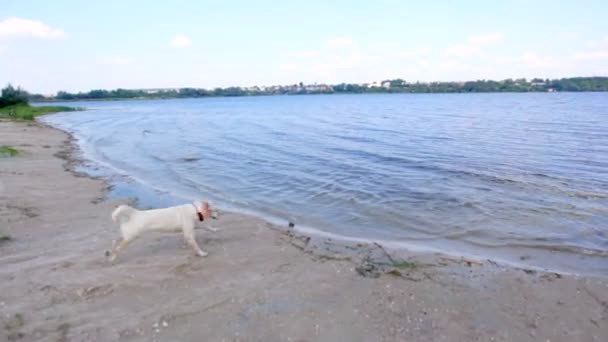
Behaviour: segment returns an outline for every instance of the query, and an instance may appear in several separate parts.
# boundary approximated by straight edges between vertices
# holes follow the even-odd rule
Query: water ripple
[[[557,94],[396,95],[223,98],[195,100],[77,103],[90,109],[86,112],[59,114],[44,120],[76,133],[87,156],[117,171],[128,174],[142,184],[183,198],[206,196],[226,206],[283,219],[338,234],[360,238],[383,239],[444,252],[526,262],[533,266],[608,274],[608,144],[608,98],[603,94]]]

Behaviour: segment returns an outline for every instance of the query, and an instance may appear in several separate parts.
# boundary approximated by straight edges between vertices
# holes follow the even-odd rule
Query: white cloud
[[[328,72],[332,70],[332,66],[326,63],[318,63],[311,66],[310,71],[319,74],[323,74]]]
[[[300,69],[299,65],[291,63],[284,63],[286,64],[281,64],[279,67],[280,70],[285,71],[296,71]]]
[[[45,39],[55,39],[64,37],[65,35],[64,31],[60,29],[52,28],[41,22],[37,21],[13,17],[0,21],[0,37],[31,37]]]
[[[478,48],[473,46],[462,44],[458,44],[460,45],[456,45],[449,47],[445,48],[442,50],[443,54],[447,56],[460,57],[470,57],[474,55],[478,52]]]
[[[504,37],[505,36],[501,33],[497,32],[492,32],[494,33],[488,33],[469,37],[468,42],[469,44],[476,45],[482,45],[494,43],[501,41]]]
[[[129,57],[119,56],[112,56],[108,57],[105,57],[100,59],[101,64],[114,65],[125,65],[130,64],[134,62],[134,59]]]
[[[77,65],[73,67],[72,66],[72,70],[79,72],[88,72],[90,69],[88,65],[80,64],[81,65]]]
[[[281,55],[282,57],[303,58],[309,58],[318,56],[320,54],[319,51],[315,50],[299,50],[301,51],[282,52]]]
[[[557,66],[555,59],[551,57],[543,56],[539,56],[537,53],[529,52],[517,57],[505,57],[497,59],[496,62],[498,64],[514,64],[521,65],[529,67],[542,68],[548,68]]]
[[[192,41],[188,37],[184,35],[179,34],[175,36],[171,39],[170,45],[171,47],[175,47],[179,48],[188,47],[192,46]]]
[[[438,63],[438,67],[441,69],[446,70],[454,70],[461,71],[470,69],[472,67],[469,65],[458,61],[450,60],[445,60],[447,61],[442,61]]]
[[[351,38],[345,37],[336,37],[328,40],[327,43],[330,47],[344,47],[351,46],[355,45],[355,41]]]
[[[505,36],[501,33],[495,32],[493,33],[487,33],[479,35],[468,37],[467,43],[450,46],[443,49],[442,52],[445,56],[452,57],[471,57],[477,55],[481,52],[481,47],[485,45],[496,43],[502,40]]]
[[[559,34],[559,36],[561,39],[565,39],[570,40],[578,38],[580,36],[576,33],[572,32],[566,32]]]
[[[597,40],[596,40],[588,42],[587,45],[588,47],[593,48],[608,48],[608,36],[605,37]]]
[[[395,53],[396,58],[397,57],[406,58],[411,58],[428,56],[432,51],[432,49],[427,47],[422,47],[418,48],[399,51]]]
[[[582,52],[575,54],[574,58],[577,60],[593,60],[604,59],[608,59],[608,50],[597,50],[599,51],[594,51]]]
[[[343,56],[331,56],[334,58],[330,58],[334,69],[343,68],[353,68],[361,66],[363,61],[366,57],[361,53],[357,51],[352,52],[347,54]]]

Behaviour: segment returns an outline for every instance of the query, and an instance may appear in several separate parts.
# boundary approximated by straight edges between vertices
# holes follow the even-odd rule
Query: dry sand
[[[150,235],[134,242],[112,265],[103,254],[118,235],[118,228],[110,221],[110,213],[117,202],[103,200],[107,185],[100,181],[71,172],[72,143],[65,133],[37,124],[0,122],[0,145],[11,145],[22,151],[18,157],[0,158],[0,234],[8,234],[13,239],[0,242],[0,341],[422,341],[608,341],[608,282],[606,278],[580,277],[502,267],[491,262],[454,261],[440,256],[389,252],[374,244],[349,245],[279,230],[258,219],[231,213],[224,215],[213,225],[224,230],[215,233],[197,229],[199,244],[211,254],[205,258],[194,257],[190,249],[184,247],[179,235]]]

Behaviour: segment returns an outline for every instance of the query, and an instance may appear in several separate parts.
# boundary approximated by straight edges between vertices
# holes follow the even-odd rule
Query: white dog
[[[185,240],[194,250],[197,255],[203,257],[209,254],[201,249],[196,242],[194,232],[196,221],[203,221],[209,218],[217,218],[216,213],[212,210],[207,202],[194,201],[194,203],[159,209],[147,210],[138,210],[126,205],[121,205],[114,210],[111,215],[113,221],[120,224],[122,239],[117,246],[113,246],[110,261],[115,260],[119,252],[125,248],[129,243],[142,233],[147,231],[168,232],[183,232]],[[218,230],[207,225],[206,228],[212,231]]]

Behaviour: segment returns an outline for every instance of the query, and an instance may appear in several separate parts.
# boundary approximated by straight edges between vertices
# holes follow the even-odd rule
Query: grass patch
[[[6,242],[12,240],[12,237],[8,235],[6,235],[0,234],[0,242]]]
[[[25,120],[29,121],[34,120],[35,117],[47,114],[59,112],[66,112],[82,110],[82,108],[78,108],[65,106],[41,106],[19,105],[14,105],[0,108],[0,118],[6,118],[20,120]]]
[[[10,146],[2,145],[4,146],[0,146],[0,157],[11,157],[15,156],[19,154],[18,150]]]

